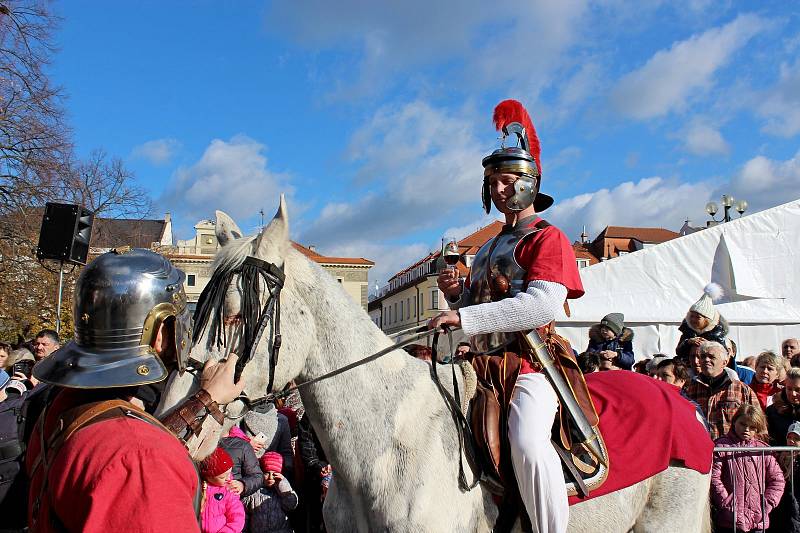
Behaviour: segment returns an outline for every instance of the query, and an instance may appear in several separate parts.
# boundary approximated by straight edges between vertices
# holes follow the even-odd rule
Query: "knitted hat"
[[[282,472],[283,458],[280,453],[272,451],[265,453],[259,460],[260,465],[263,472]]]
[[[261,433],[265,434],[267,444],[271,443],[278,429],[278,424],[277,411],[271,403],[269,410],[265,413],[259,413],[255,411],[249,411],[245,416],[240,424],[241,428],[249,438]]]
[[[718,300],[722,297],[723,293],[722,287],[715,283],[709,283],[704,289],[704,293],[697,302],[696,302],[690,307],[690,311],[693,311],[705,317],[713,322],[719,317],[719,313],[715,308],[713,302]]]
[[[793,422],[788,428],[787,432],[787,436],[790,434],[795,434],[799,436],[800,436],[800,422]]]
[[[217,447],[212,454],[205,458],[200,464],[200,470],[202,475],[205,476],[215,477],[220,475],[233,467],[233,461],[229,454],[221,447]]]
[[[620,335],[624,327],[624,315],[621,313],[611,313],[602,318],[600,324],[606,327],[612,331],[616,336]]]

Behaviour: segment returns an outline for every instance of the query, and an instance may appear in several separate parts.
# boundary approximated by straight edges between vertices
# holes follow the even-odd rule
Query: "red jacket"
[[[55,457],[48,457],[52,462],[49,472],[47,493],[41,500],[41,509],[36,517],[46,517],[51,504],[55,514],[67,530],[86,533],[101,532],[152,533],[167,531],[171,533],[200,531],[193,507],[199,483],[198,475],[185,448],[171,433],[140,420],[125,417],[105,420],[87,426],[74,433]],[[48,413],[57,413],[75,404],[78,391],[64,391],[55,400]],[[29,470],[40,452],[38,425],[29,442],[26,461]],[[31,480],[29,525],[33,514],[33,503],[39,494],[42,478],[40,469],[39,474]],[[31,531],[40,532],[56,531],[46,519],[42,518]],[[48,421],[56,419],[48,415]]]

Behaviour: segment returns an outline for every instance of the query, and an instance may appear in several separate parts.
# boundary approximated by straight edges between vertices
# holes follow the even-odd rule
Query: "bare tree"
[[[70,130],[65,121],[62,90],[51,83],[44,71],[53,54],[52,33],[58,21],[48,10],[46,3],[35,0],[0,0],[0,338],[12,339],[16,334],[28,335],[40,327],[53,327],[56,320],[56,301],[57,273],[37,263],[35,253],[44,205],[48,200],[84,205],[100,216],[138,218],[147,216],[151,206],[147,193],[135,185],[132,175],[119,159],[108,157],[104,151],[96,150],[84,161],[73,158]],[[72,288],[80,270],[75,269],[67,273],[61,317],[63,332],[71,336],[71,310]]]

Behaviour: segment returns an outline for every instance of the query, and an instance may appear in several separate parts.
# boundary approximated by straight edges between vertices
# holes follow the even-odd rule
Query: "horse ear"
[[[289,221],[285,198],[281,193],[279,206],[275,215],[268,225],[264,228],[258,238],[256,249],[256,256],[262,259],[270,259],[277,264],[282,262],[284,253],[290,243],[289,238]],[[277,252],[277,257],[271,254]]]
[[[215,233],[220,246],[223,247],[230,243],[232,240],[241,238],[243,234],[241,230],[232,218],[224,212],[218,210],[215,212],[216,218]]]

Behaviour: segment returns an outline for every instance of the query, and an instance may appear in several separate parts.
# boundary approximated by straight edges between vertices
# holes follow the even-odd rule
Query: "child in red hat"
[[[232,457],[222,448],[218,447],[215,451],[200,463],[200,471],[203,482],[204,495],[201,510],[201,529],[203,533],[242,533],[245,523],[245,514],[243,505],[238,496],[227,489],[226,485],[230,478],[233,465]]]
[[[248,530],[252,532],[285,533],[291,533],[292,529],[286,513],[296,508],[298,504],[298,498],[287,479],[282,475],[283,459],[282,454],[272,451],[268,451],[259,460],[264,476],[264,486],[258,491],[248,496],[243,500],[248,516]]]

